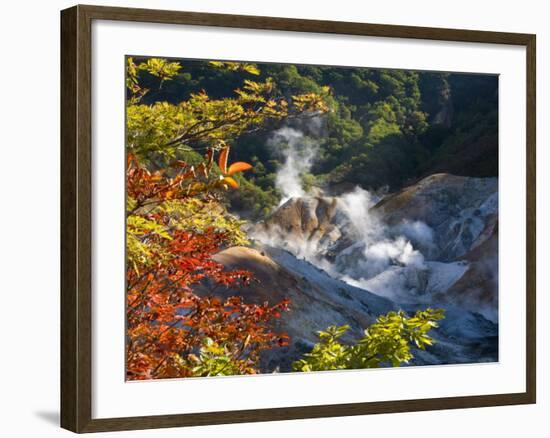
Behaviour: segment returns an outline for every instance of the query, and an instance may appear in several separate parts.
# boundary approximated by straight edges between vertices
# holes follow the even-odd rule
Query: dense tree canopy
[[[267,87],[272,93],[287,100],[296,94],[324,96],[325,107],[319,124],[313,128],[302,119],[290,117],[278,104],[260,116],[264,122],[260,129],[257,123],[244,119],[236,126],[218,134],[234,137],[236,159],[245,159],[255,164],[241,190],[230,195],[233,207],[246,215],[264,216],[278,202],[279,196],[275,190],[274,175],[283,158],[266,145],[274,129],[284,125],[296,127],[319,144],[319,153],[314,162],[309,182],[327,188],[337,190],[340,184],[357,184],[369,190],[387,186],[393,190],[429,173],[446,172],[469,176],[496,176],[498,172],[495,157],[498,139],[498,80],[497,76],[441,73],[365,68],[325,67],[299,65],[218,63],[214,65],[203,61],[179,60],[183,68],[169,81],[162,81],[162,75],[149,72],[142,78],[147,87],[155,88],[161,82],[161,88],[144,96],[143,102],[154,106],[139,112],[153,113],[158,102],[187,102],[187,106],[204,107],[212,104],[204,102],[203,90],[207,90],[210,98],[220,99],[220,104],[229,104],[227,112],[261,98]],[[259,82],[255,90],[242,84],[246,74]],[[173,117],[182,117],[181,108]],[[234,90],[242,90],[236,97]],[[168,129],[167,135],[175,134]]]

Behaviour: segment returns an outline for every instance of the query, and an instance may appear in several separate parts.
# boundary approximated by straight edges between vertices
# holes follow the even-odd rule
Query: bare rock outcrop
[[[487,224],[498,214],[498,178],[475,178],[458,176],[447,174],[434,174],[394,194],[387,196],[373,208],[389,226],[398,226],[405,221],[421,221],[430,227],[433,231],[436,248],[436,252],[429,257],[434,260],[443,261],[454,260],[466,254],[475,244],[476,240],[485,229]]]

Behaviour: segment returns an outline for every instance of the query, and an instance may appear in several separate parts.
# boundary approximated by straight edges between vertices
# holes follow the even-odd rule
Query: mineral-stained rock
[[[255,227],[252,233],[254,235],[263,235],[262,238],[271,239],[288,240],[289,245],[306,245],[310,242],[320,243],[328,247],[342,237],[342,233],[339,224],[342,218],[337,216],[337,199],[329,197],[305,197],[303,198],[291,198],[281,206],[264,222]]]
[[[434,296],[434,300],[453,303],[463,308],[478,312],[494,322],[498,321],[498,225],[496,217],[486,225],[487,226],[470,251],[461,258],[468,263],[468,270],[452,286]]]
[[[431,260],[446,261],[454,260],[466,254],[485,228],[487,223],[498,213],[498,178],[474,178],[457,176],[446,174],[434,174],[394,194],[387,196],[373,208],[389,226],[398,226],[405,221],[420,221],[431,227],[435,240],[436,250],[431,256]]]

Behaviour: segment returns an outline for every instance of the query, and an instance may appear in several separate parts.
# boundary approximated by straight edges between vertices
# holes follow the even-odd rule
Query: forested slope
[[[307,172],[300,176],[307,187],[318,186],[329,192],[344,191],[355,185],[372,190],[386,187],[393,191],[432,173],[445,172],[457,175],[479,177],[498,176],[498,107],[498,76],[358,68],[304,66],[273,64],[251,64],[247,71],[224,68],[216,69],[204,61],[178,60],[183,68],[173,80],[164,82],[159,90],[157,77],[144,75],[142,81],[155,91],[144,96],[144,103],[163,101],[178,103],[205,89],[211,98],[230,97],[242,84],[243,76],[262,81],[272,77],[277,94],[290,98],[293,94],[320,93],[325,85],[332,89],[328,101],[331,111],[317,118],[286,119],[265,124],[261,130],[243,135],[233,140],[235,159],[251,162],[254,167],[240,182],[242,189],[231,194],[232,209],[246,216],[264,217],[282,198],[276,187],[276,172],[286,159],[285,148],[289,137],[274,138],[274,132],[284,126],[300,133],[300,141],[315,144],[315,153]]]

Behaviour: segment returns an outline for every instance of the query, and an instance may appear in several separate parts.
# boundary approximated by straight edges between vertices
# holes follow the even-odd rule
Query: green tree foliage
[[[323,180],[328,186],[343,182],[358,184],[367,189],[388,186],[395,191],[408,182],[430,173],[441,171],[473,176],[493,176],[497,174],[498,106],[498,83],[496,77],[389,70],[335,68],[327,67],[288,67],[291,73],[284,76],[288,87],[299,87],[303,84],[312,89],[312,82],[331,86],[333,111],[325,115],[326,127],[317,140],[322,151],[313,169],[313,174],[326,176]],[[252,151],[256,155],[262,152]]]
[[[156,101],[150,104],[141,102],[150,90],[139,85],[138,75],[141,70],[165,80],[172,80],[181,67],[178,63],[172,63],[154,58],[136,64],[132,58],[128,58],[128,87],[130,95],[126,111],[126,132],[129,151],[141,161],[150,160],[152,155],[158,155],[170,159],[182,157],[177,152],[196,151],[206,147],[220,150],[244,133],[257,131],[264,124],[270,120],[277,120],[293,118],[305,113],[320,114],[329,110],[323,97],[329,93],[328,87],[321,87],[320,93],[296,93],[287,98],[277,95],[272,78],[268,77],[262,82],[256,82],[245,78],[241,87],[234,90],[234,97],[211,98],[204,89],[175,104],[165,101]],[[245,63],[244,72],[257,74],[257,68]]]
[[[229,270],[214,260],[214,255],[225,248],[249,243],[240,226],[244,223],[228,212],[225,205],[227,192],[247,181],[239,175],[253,168],[247,161],[229,161],[230,143],[244,133],[258,130],[270,121],[322,114],[328,110],[322,95],[309,92],[281,96],[270,77],[256,82],[245,78],[232,95],[213,98],[202,89],[177,102],[158,100],[163,85],[187,80],[181,73],[181,63],[158,58],[139,60],[127,59],[126,151],[126,223],[127,245],[126,286],[126,373],[129,380],[257,373],[261,350],[288,345],[288,335],[273,332],[270,323],[288,309],[288,299],[274,304],[250,304],[237,294],[220,300],[214,293],[217,287],[239,287],[253,280],[252,273],[242,269]],[[255,64],[207,63],[211,71],[255,75],[261,73]],[[145,75],[156,88],[145,86],[141,80]],[[205,288],[207,295],[197,293],[197,286]]]
[[[432,329],[438,327],[437,322],[444,318],[444,310],[427,309],[419,312],[409,318],[403,311],[393,312],[380,316],[377,321],[365,330],[364,335],[356,344],[348,345],[340,342],[340,338],[347,332],[349,326],[331,326],[325,331],[319,331],[320,342],[316,344],[310,353],[305,354],[303,358],[293,363],[293,371],[317,371],[372,368],[388,365],[396,367],[413,359],[412,348],[418,348],[423,350],[435,342],[428,334]]]
[[[197,112],[218,105],[228,105],[226,114],[236,114],[252,105],[264,105],[272,99],[276,102],[282,99],[289,104],[288,114],[277,104],[273,112],[261,110],[258,118],[243,119],[230,128],[221,127],[206,135],[201,127],[186,134],[178,144],[169,146],[165,153],[178,155],[191,162],[201,157],[194,152],[206,141],[224,139],[233,143],[235,159],[262,163],[248,174],[246,188],[230,195],[231,206],[245,216],[262,217],[278,204],[281,195],[275,191],[274,175],[285,157],[270,148],[268,141],[273,131],[283,124],[301,131],[320,147],[311,171],[318,183],[328,187],[342,183],[357,184],[368,190],[386,186],[395,191],[408,182],[430,173],[441,171],[473,176],[493,176],[497,174],[498,116],[498,79],[492,76],[359,68],[178,60],[179,70],[174,74],[175,66],[158,69],[174,75],[164,80],[141,59],[135,59],[137,73],[145,88],[155,89],[144,94],[139,102],[152,108],[135,108],[137,126],[145,118],[155,120],[155,130],[167,137],[185,134],[173,124],[179,118],[187,118],[186,127],[198,121],[195,115],[187,116],[193,106]],[[311,119],[292,117],[299,111],[302,97],[306,99],[308,95],[323,96],[323,114],[312,123]],[[189,101],[189,108],[180,108],[181,101]],[[157,109],[161,114],[172,113],[168,118],[160,118]],[[210,120],[208,129],[217,124],[216,120]],[[204,101],[203,90],[208,90],[208,99]],[[257,84],[250,88],[244,80]],[[144,148],[151,147],[147,138]],[[165,108],[155,106],[162,101]]]
[[[231,351],[234,347],[228,343],[220,345],[207,336],[203,341],[203,346],[201,347],[198,355],[190,354],[187,359],[187,366],[192,369],[193,375],[199,377],[236,375],[240,374],[240,370],[238,366],[238,352]]]

